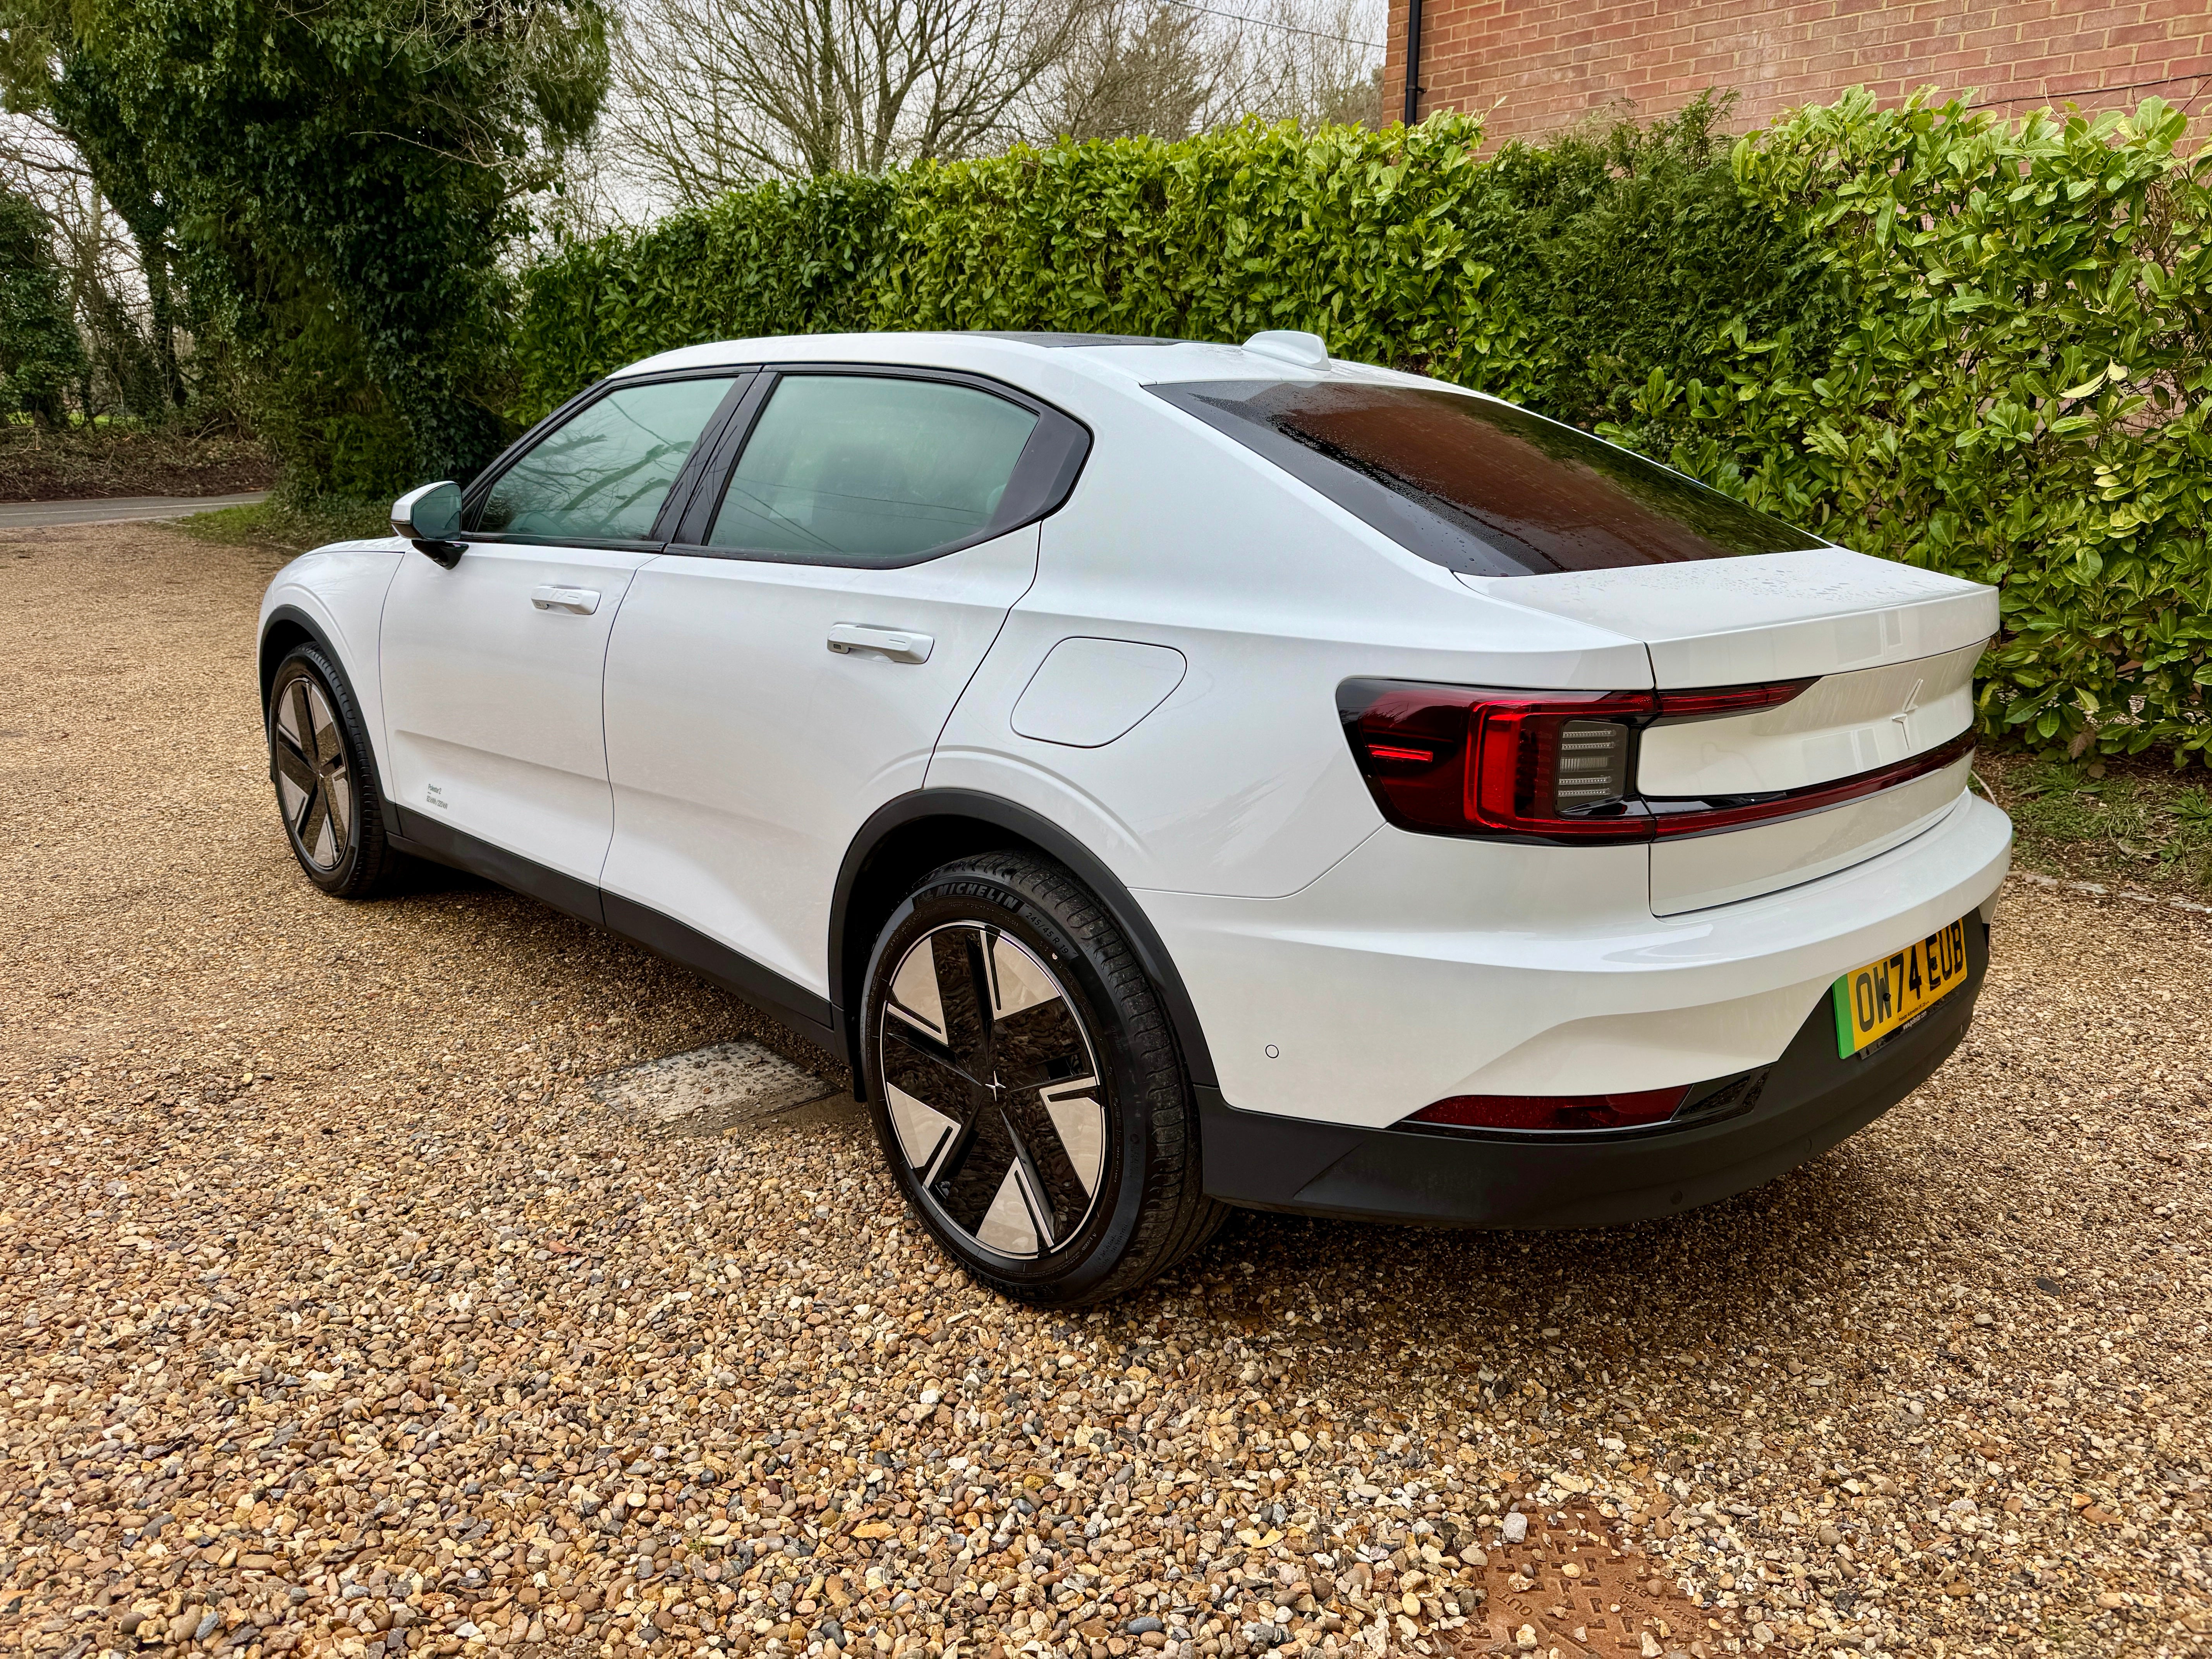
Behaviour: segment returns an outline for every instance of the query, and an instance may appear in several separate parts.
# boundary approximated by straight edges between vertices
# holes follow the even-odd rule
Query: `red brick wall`
[[[1741,94],[1732,124],[1739,131],[1763,125],[1776,112],[1863,84],[1888,103],[1931,82],[1948,94],[1974,91],[1973,102],[2018,110],[2073,100],[2089,111],[2131,106],[2153,93],[2201,115],[2212,110],[2212,0],[1424,0],[1420,111],[1486,112],[1492,138],[1542,136],[1596,114],[1649,117],[1673,112],[1709,86]],[[1407,0],[1391,0],[1384,89],[1386,118],[1403,111]]]

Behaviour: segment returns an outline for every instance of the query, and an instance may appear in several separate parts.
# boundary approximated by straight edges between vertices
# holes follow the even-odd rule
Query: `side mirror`
[[[391,523],[395,534],[412,543],[416,548],[447,569],[454,567],[465,547],[453,538],[459,528],[462,499],[459,485],[448,480],[422,486],[399,497],[392,508]]]

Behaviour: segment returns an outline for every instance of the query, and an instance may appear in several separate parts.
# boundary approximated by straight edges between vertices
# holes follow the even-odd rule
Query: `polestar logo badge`
[[[1899,726],[1901,734],[1910,738],[1909,720],[1918,709],[1918,698],[1925,681],[1916,680],[1899,712],[1890,718]]]
[[[987,1086],[994,1098],[1000,1091],[1003,1086],[994,1070],[994,1076]]]

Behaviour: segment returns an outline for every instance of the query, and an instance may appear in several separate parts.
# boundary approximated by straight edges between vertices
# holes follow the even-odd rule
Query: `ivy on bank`
[[[2005,633],[1984,667],[1983,721],[2046,750],[2212,752],[2212,440],[2205,414],[2212,392],[2212,158],[2180,155],[2185,118],[2155,100],[2128,116],[1999,118],[1952,105],[1881,108],[1857,92],[1723,148],[1705,104],[1674,122],[1477,157],[1478,125],[1453,116],[1382,132],[1249,126],[1185,141],[1073,144],[885,175],[765,185],[638,234],[579,245],[527,272],[517,345],[528,416],[611,368],[666,347],[714,338],[857,329],[1054,329],[1235,340],[1268,326],[1312,329],[1341,357],[1403,366],[1488,390],[1601,431],[1859,550],[1999,584]]]

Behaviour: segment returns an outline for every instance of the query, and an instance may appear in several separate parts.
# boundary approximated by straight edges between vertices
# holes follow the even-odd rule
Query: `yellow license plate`
[[[1832,994],[1839,1055],[1845,1058],[1863,1051],[1896,1030],[1964,983],[1968,975],[1966,921],[1962,919],[1887,957],[1853,970],[1833,982]]]

